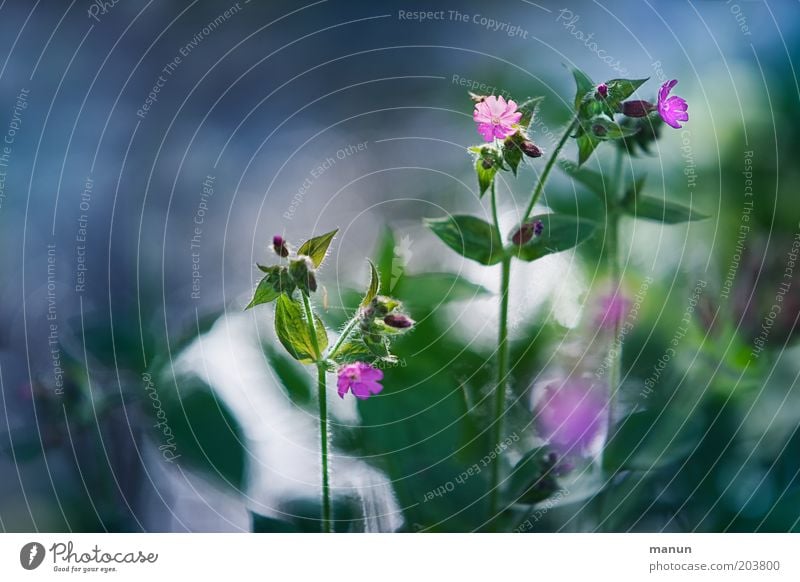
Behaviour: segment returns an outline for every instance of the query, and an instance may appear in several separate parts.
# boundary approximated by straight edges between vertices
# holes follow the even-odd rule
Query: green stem
[[[577,116],[566,129],[547,162],[532,194],[531,198],[523,216],[522,222],[527,221],[531,214],[542,193],[550,172],[557,159],[560,152],[575,129],[578,123]]]
[[[333,359],[348,337],[359,320],[358,314],[356,314],[346,325],[342,331],[338,339],[334,345],[329,352],[327,358],[329,359]]]
[[[621,291],[621,276],[619,260],[619,227],[620,213],[618,209],[623,189],[623,150],[618,148],[614,168],[612,198],[609,205],[608,228],[608,253],[607,258],[609,265],[612,292],[616,301]],[[614,402],[620,385],[622,362],[622,344],[620,336],[621,320],[614,313],[614,338],[612,346],[614,350],[609,377],[609,397],[608,434],[611,435],[615,420],[613,416]]]
[[[328,431],[327,408],[326,371],[319,347],[314,317],[309,298],[306,294],[301,292],[301,295],[308,327],[316,357],[319,410],[322,483],[322,512],[321,517],[323,533],[331,533],[331,506],[328,461]]]
[[[321,464],[322,478],[322,533],[331,533],[331,521],[332,523],[328,457],[328,431],[327,408],[326,374],[325,369],[323,364],[318,364],[318,391],[320,426]]]
[[[508,314],[510,279],[511,257],[506,255],[503,259],[502,263],[500,291],[501,295],[499,322],[498,345],[498,373],[495,391],[493,433],[492,443],[498,446],[502,437],[503,415],[505,408],[506,385],[508,373],[509,360],[508,353]],[[499,495],[500,459],[495,459],[491,466],[490,493],[490,512],[493,517],[499,509]],[[497,196],[495,183],[492,182],[491,199],[494,224],[501,241],[502,240],[497,209]]]

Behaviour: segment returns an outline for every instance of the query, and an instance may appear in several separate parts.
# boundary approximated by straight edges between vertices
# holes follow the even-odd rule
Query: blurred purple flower
[[[379,369],[375,368],[368,364],[363,362],[355,362],[341,367],[338,373],[338,379],[337,383],[339,396],[343,398],[349,389],[358,399],[367,399],[372,395],[380,393],[384,387],[379,383],[383,378],[383,372]]]
[[[606,398],[602,391],[587,379],[566,378],[566,380],[552,382],[545,387],[537,405],[537,424],[540,435],[548,441],[552,447],[562,455],[587,453],[598,440],[605,437],[608,414]]]
[[[663,84],[659,91],[657,108],[660,116],[667,124],[674,128],[678,129],[682,127],[678,122],[683,121],[688,121],[689,117],[687,112],[688,106],[685,100],[677,96],[669,96],[670,91],[677,84],[678,80],[672,80]]]
[[[618,289],[616,292],[606,295],[601,296],[598,301],[598,311],[595,320],[596,327],[613,331],[618,323],[625,319],[631,306],[630,300]]]
[[[517,104],[512,100],[506,101],[503,96],[496,96],[492,95],[475,105],[473,118],[477,125],[478,131],[486,142],[491,142],[494,138],[504,139],[514,134],[516,130],[513,126],[521,119],[522,113],[517,110]]]

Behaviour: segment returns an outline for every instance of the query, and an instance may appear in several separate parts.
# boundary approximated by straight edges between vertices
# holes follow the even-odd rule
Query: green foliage
[[[319,268],[323,261],[327,253],[329,247],[333,239],[338,232],[338,228],[327,233],[310,239],[301,245],[296,254],[310,257],[315,267]]]
[[[275,309],[275,332],[282,345],[293,358],[305,364],[313,363],[321,355],[316,352],[312,335],[305,318],[301,304],[285,295],[281,295],[277,301]],[[315,316],[316,339],[320,352],[326,348],[328,342],[327,335],[323,322]]]
[[[542,222],[543,228],[541,235],[532,237],[526,244],[510,246],[510,251],[518,258],[525,261],[532,261],[547,255],[567,250],[574,247],[588,239],[594,232],[597,224],[587,219],[583,219],[567,214],[555,214],[551,213],[534,216],[528,219],[532,222],[538,220]]]
[[[361,307],[365,307],[378,295],[380,288],[380,276],[374,264],[369,260],[370,272],[370,282],[366,293],[361,303]]]
[[[426,219],[425,223],[446,245],[461,255],[484,265],[491,265],[499,263],[503,259],[504,253],[503,245],[494,227],[487,222],[475,216],[463,215],[454,215],[438,219]]]

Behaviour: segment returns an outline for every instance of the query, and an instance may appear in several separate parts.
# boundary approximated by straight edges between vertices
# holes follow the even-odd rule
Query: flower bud
[[[476,103],[482,103],[487,97],[487,96],[474,93],[470,91],[468,91],[469,96],[472,101]]]
[[[289,256],[289,251],[285,241],[282,236],[276,234],[273,238],[273,249],[276,254],[281,257],[285,258]]]
[[[405,315],[401,314],[388,314],[383,318],[384,323],[389,326],[398,329],[407,329],[413,326],[414,322],[410,318]]]
[[[629,101],[623,102],[621,107],[622,113],[628,117],[646,117],[651,112],[655,110],[655,106],[647,101],[641,100],[633,100]]]
[[[603,99],[607,98],[608,94],[608,86],[604,83],[602,83],[596,86],[596,97],[599,99]]]
[[[526,244],[535,236],[540,236],[543,231],[543,224],[541,220],[537,220],[533,221],[530,221],[521,225],[514,233],[511,238],[511,242],[516,245],[519,246]]]
[[[482,161],[482,167],[486,170],[492,169],[493,165],[493,161],[487,158],[483,158]]]
[[[533,158],[537,158],[542,156],[542,152],[540,148],[533,143],[533,142],[529,140],[525,140],[519,147],[523,153],[529,157]]]
[[[289,269],[289,273],[292,279],[298,287],[307,293],[317,291],[317,284],[315,276],[313,263],[309,257],[300,255],[297,259],[290,261]]]

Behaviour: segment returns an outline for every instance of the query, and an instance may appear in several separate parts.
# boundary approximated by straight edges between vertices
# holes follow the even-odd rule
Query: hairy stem
[[[309,298],[305,293],[301,293],[306,319],[316,358],[320,429],[322,498],[321,528],[323,533],[331,533],[331,506],[328,461],[328,430],[327,407],[326,372],[319,345],[314,317]]]
[[[556,161],[560,152],[575,129],[578,123],[578,119],[576,117],[569,125],[564,132],[547,162],[534,189],[530,200],[523,216],[522,222],[527,221],[531,214],[542,193],[550,172]]]
[[[492,436],[492,443],[498,446],[502,437],[503,417],[505,407],[506,385],[507,381],[509,361],[508,352],[508,313],[510,278],[511,257],[505,255],[502,261],[500,290],[501,296],[500,307],[498,341],[498,372],[494,403],[494,418]],[[500,463],[499,459],[495,459],[491,466],[490,493],[490,511],[493,516],[497,513],[499,506],[499,491]],[[491,196],[493,220],[498,236],[502,239],[497,209],[497,196],[495,183],[492,182]]]
[[[333,359],[344,344],[355,326],[359,322],[358,312],[345,326],[336,342],[327,355],[328,359]]]
[[[322,484],[322,533],[331,533],[331,521],[332,523],[328,457],[328,431],[327,406],[326,373],[323,365],[319,363],[317,367],[318,375],[318,389],[319,411],[321,458]]]

